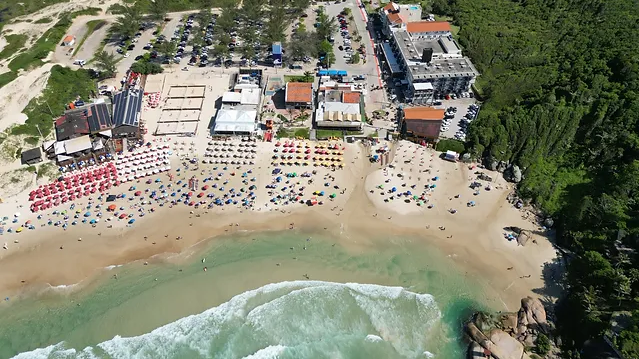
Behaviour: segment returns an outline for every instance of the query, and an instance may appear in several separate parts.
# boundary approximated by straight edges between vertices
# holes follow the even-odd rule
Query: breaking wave
[[[439,323],[441,315],[432,295],[414,293],[399,287],[349,283],[345,284],[316,281],[296,281],[272,284],[237,295],[227,302],[198,314],[185,317],[140,336],[124,338],[119,336],[83,350],[68,348],[64,342],[20,354],[14,357],[20,359],[45,358],[49,359],[84,358],[244,358],[258,359],[277,358],[431,358],[434,344],[429,342],[435,328]]]

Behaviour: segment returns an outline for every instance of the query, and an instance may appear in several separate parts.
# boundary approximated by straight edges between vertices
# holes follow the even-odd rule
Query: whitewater
[[[227,302],[198,314],[185,317],[142,335],[131,337],[116,337],[80,351],[66,346],[64,342],[16,355],[15,359],[118,358],[249,358],[253,359],[284,358],[437,358],[437,334],[441,313],[432,295],[414,293],[403,288],[366,284],[313,281],[294,281],[270,284],[235,296]]]

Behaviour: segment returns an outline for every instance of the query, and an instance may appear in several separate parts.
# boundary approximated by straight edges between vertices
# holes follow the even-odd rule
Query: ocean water
[[[464,358],[464,347],[461,339],[461,321],[473,311],[490,305],[492,299],[484,294],[480,281],[457,268],[451,259],[411,239],[381,238],[362,247],[342,246],[336,239],[312,233],[288,233],[249,234],[219,239],[177,261],[151,261],[148,266],[137,263],[109,268],[95,283],[79,291],[57,288],[35,298],[23,299],[0,308],[0,358],[390,358]]]

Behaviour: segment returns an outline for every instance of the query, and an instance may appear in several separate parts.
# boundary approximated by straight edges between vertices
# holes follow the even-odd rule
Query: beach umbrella
[[[128,222],[128,224],[133,224],[135,221],[135,219],[131,218]]]
[[[16,233],[18,233],[22,232],[23,228],[24,227],[20,227],[16,229]]]
[[[335,192],[334,194],[333,192],[330,196],[330,198],[335,198],[336,196]]]
[[[88,217],[91,216],[91,212],[86,212],[84,215],[84,217]]]

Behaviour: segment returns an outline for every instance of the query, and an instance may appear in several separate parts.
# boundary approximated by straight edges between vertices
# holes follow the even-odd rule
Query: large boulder
[[[508,181],[516,183],[520,182],[522,178],[522,173],[518,166],[514,165],[513,166],[509,166],[504,172],[504,178]]]
[[[503,331],[498,329],[496,329],[491,332],[490,337],[492,344],[491,348],[487,348],[492,352],[492,356],[498,359],[521,359],[524,353],[524,346],[518,341]]]
[[[497,171],[501,173],[504,173],[507,168],[508,168],[508,164],[506,162],[502,161],[501,161],[497,164],[496,169]]]
[[[484,158],[484,164],[486,168],[492,171],[496,171],[497,170],[498,162],[494,157],[490,156]]]
[[[500,319],[502,328],[506,330],[515,330],[517,327],[518,321],[517,314],[515,313],[507,313],[502,315]]]

